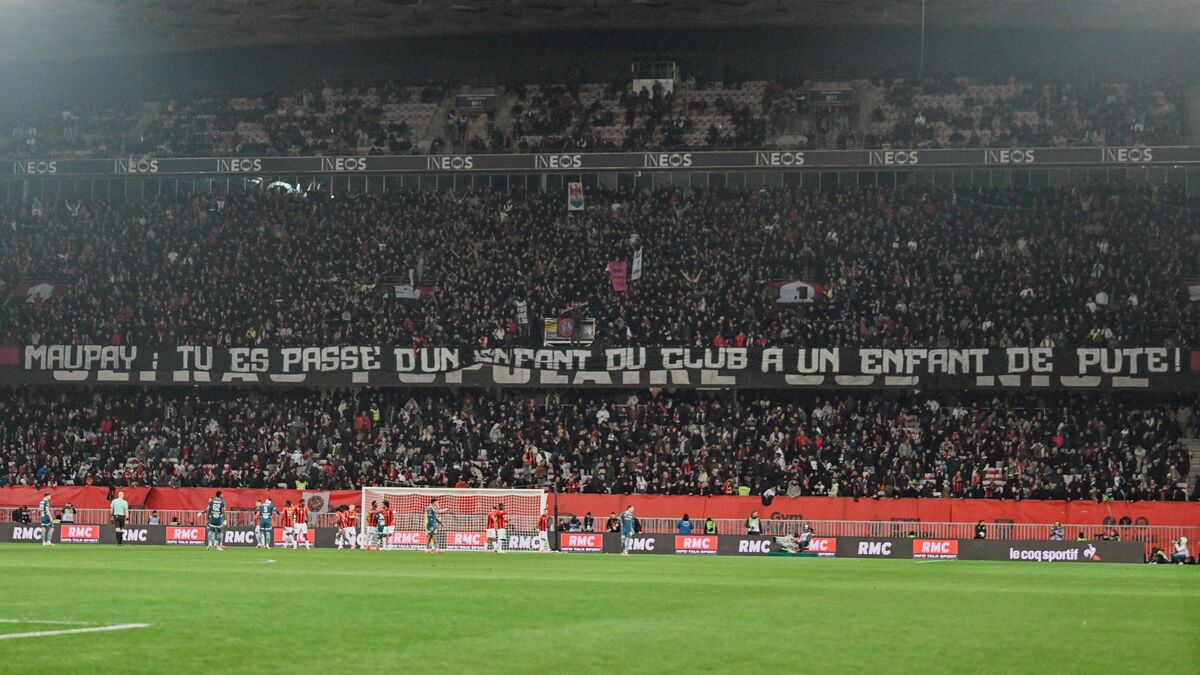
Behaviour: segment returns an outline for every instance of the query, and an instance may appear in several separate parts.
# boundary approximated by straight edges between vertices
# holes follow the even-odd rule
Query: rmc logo
[[[770,552],[770,539],[757,540],[745,539],[738,542],[738,554],[765,554]]]
[[[859,556],[869,556],[890,557],[892,554],[892,542],[859,541],[857,552]]]
[[[538,537],[533,535],[512,535],[507,538],[507,548],[513,550],[526,550],[531,551],[540,549],[540,541]]]
[[[43,534],[43,528],[39,527],[14,527],[12,531],[12,541],[40,541]]]
[[[629,551],[636,551],[651,552],[655,551],[656,541],[655,537],[635,537],[630,540]]]
[[[397,546],[424,546],[427,544],[426,533],[417,531],[396,531],[388,538],[388,543]]]
[[[247,545],[256,543],[255,534],[253,530],[226,530],[224,537],[224,543],[235,545]]]
[[[957,558],[958,552],[958,540],[953,540],[916,539],[913,543],[913,558],[920,558],[951,559]]]

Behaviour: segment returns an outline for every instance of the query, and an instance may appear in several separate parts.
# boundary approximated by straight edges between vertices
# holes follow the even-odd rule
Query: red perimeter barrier
[[[1200,526],[1200,502],[1110,502],[1033,500],[881,499],[856,499],[841,497],[778,497],[767,507],[758,497],[558,494],[556,507],[560,513],[582,515],[589,511],[599,519],[633,504],[639,517],[677,518],[686,512],[693,520],[711,517],[743,519],[756,510],[763,519],[886,521],[907,520],[930,522],[985,522],[1101,524],[1108,522],[1151,525]],[[194,488],[122,488],[132,507],[165,510],[201,510],[216,489]],[[70,501],[76,508],[108,508],[108,487],[60,487],[49,489],[55,509]],[[250,509],[256,499],[270,497],[276,504],[288,499],[299,501],[306,491],[221,488],[230,509]],[[29,487],[0,487],[0,507],[35,506],[45,490]],[[351,490],[323,492],[332,507],[360,503],[360,492]]]

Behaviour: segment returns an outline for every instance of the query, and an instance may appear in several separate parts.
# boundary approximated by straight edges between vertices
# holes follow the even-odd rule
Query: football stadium
[[[1194,0],[106,0],[0,0],[0,673],[637,672],[1200,672],[1200,5]]]

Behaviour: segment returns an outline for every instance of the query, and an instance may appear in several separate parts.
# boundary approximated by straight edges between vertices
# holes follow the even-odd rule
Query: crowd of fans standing
[[[349,489],[372,484],[491,488],[548,485],[563,492],[673,494],[752,494],[908,497],[1184,500],[1190,459],[1180,439],[1195,435],[1200,425],[1194,398],[1142,399],[1059,394],[950,397],[929,395],[877,396],[867,394],[743,392],[740,396],[658,391],[614,394],[553,391],[505,395],[387,390],[303,392],[115,388],[0,391],[0,485],[84,485]]]
[[[533,325],[575,306],[578,316],[596,319],[599,345],[799,345],[817,347],[1189,346],[1200,333],[1199,305],[1179,290],[1200,259],[1200,239],[1193,228],[1200,204],[1177,187],[1104,185],[1055,188],[974,188],[870,187],[588,191],[586,211],[569,213],[559,192],[399,190],[358,196],[269,192],[148,198],[126,202],[84,201],[29,202],[0,205],[0,275],[9,303],[0,316],[0,339],[9,344],[110,344],[498,346],[540,344],[540,334],[518,320],[522,302]],[[641,250],[645,273],[624,292],[615,291],[607,268],[610,261],[631,261]],[[780,302],[779,280],[805,280],[824,289],[812,302]],[[55,292],[28,296],[31,283]]]

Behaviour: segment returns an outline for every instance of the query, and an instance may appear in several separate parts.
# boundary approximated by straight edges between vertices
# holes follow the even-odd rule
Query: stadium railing
[[[911,536],[936,539],[973,539],[977,523],[965,522],[864,521],[776,519],[760,519],[762,535],[777,536],[797,533],[805,525],[812,527],[816,536],[878,538],[901,538]],[[1186,535],[1191,542],[1200,541],[1200,526],[1067,524],[1062,525],[1066,540],[1075,540],[1081,532],[1086,539],[1093,540],[1116,531],[1122,541],[1143,541],[1147,555],[1156,547],[1168,550],[1172,541]],[[207,521],[200,511],[131,509],[127,521],[130,526],[149,525],[152,514],[157,513],[159,525],[203,526]],[[1032,540],[1049,540],[1052,524],[985,523],[987,539]],[[677,533],[679,518],[642,518],[637,519],[641,532],[657,534]],[[81,524],[103,524],[111,521],[108,509],[76,509],[74,522]],[[744,535],[748,533],[745,519],[713,519],[718,535]],[[248,510],[230,510],[227,515],[227,527],[252,527],[255,523],[254,514]],[[335,513],[310,514],[310,527],[334,527]],[[704,534],[705,518],[694,518],[692,534]],[[13,510],[5,509],[0,512],[0,522],[11,522]],[[606,517],[596,518],[596,530],[602,529]]]

